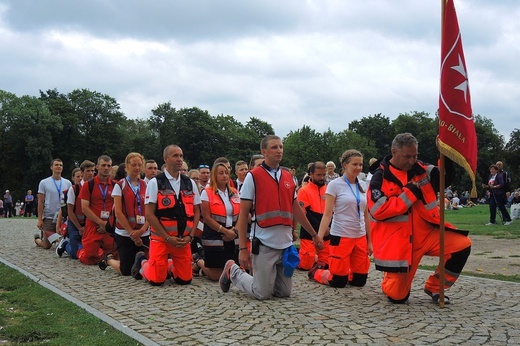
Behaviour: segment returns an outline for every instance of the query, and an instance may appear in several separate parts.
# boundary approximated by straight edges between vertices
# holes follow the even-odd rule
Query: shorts
[[[231,259],[238,263],[238,247],[236,246],[234,241],[224,242],[224,247],[203,246],[204,250],[204,266],[208,268],[223,268],[226,262]]]
[[[42,226],[43,232],[45,238],[49,238],[51,236],[56,233],[56,222],[53,221],[53,219],[44,219],[43,222]]]

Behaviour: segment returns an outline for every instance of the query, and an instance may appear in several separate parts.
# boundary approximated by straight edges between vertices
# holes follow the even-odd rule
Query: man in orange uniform
[[[145,278],[151,285],[162,285],[170,273],[177,284],[184,285],[190,284],[192,280],[192,260],[190,244],[193,239],[200,216],[200,207],[201,201],[198,187],[196,183],[185,175],[181,174],[184,162],[182,149],[176,145],[168,145],[162,153],[166,164],[166,170],[148,182],[145,199],[146,217],[152,228],[149,256],[147,260],[143,251],[136,254],[135,262],[132,268],[132,276],[137,279]]]
[[[105,228],[111,211],[113,206],[112,192],[114,183],[110,178],[112,164],[112,160],[108,155],[103,155],[98,158],[96,167],[98,171],[98,175],[91,179],[94,179],[82,185],[79,196],[81,200],[81,208],[87,219],[82,239],[82,247],[77,253],[78,259],[83,263],[89,265],[98,264],[107,254],[112,253],[116,259],[118,258],[115,243],[113,237],[107,233]]]
[[[320,224],[325,208],[325,199],[326,183],[325,185],[326,165],[319,161],[312,164],[309,170],[310,178],[309,183],[301,188],[298,192],[298,200],[300,205],[305,212],[308,220],[315,229],[319,229]],[[330,236],[326,235],[324,238],[324,247],[317,251],[311,235],[303,226],[300,226],[300,247],[299,251],[300,261],[299,268],[305,270],[310,270],[315,264],[321,268],[328,268],[328,264]]]
[[[439,231],[440,217],[436,199],[439,188],[440,173],[438,167],[418,161],[418,143],[415,137],[409,133],[403,133],[396,136],[392,143],[392,155],[384,158],[371,167],[373,174],[370,184],[368,202],[370,213],[373,219],[371,230],[376,270],[385,271],[381,289],[392,303],[405,303],[410,295],[412,281],[421,259],[424,255],[431,256],[439,256],[442,250],[445,255],[445,276],[444,289],[452,286],[462,271],[471,250],[471,241],[467,236],[468,232],[459,230],[446,222],[445,247],[441,250],[439,242]],[[439,300],[440,283],[438,269],[426,281],[424,290],[436,304]],[[450,185],[453,177],[453,162],[446,158],[446,185]],[[445,304],[450,300],[446,297]]]

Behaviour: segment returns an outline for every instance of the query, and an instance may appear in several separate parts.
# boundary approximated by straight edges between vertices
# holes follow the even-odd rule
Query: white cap
[[[5,192],[7,193],[11,191],[7,190]]]

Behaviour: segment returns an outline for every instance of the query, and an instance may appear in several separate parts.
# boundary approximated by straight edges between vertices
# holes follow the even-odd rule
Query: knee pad
[[[410,292],[408,292],[407,296],[405,298],[401,299],[394,299],[389,296],[387,296],[388,300],[392,303],[397,304],[402,304],[406,303],[409,298],[410,294]]]
[[[348,276],[341,276],[333,275],[332,281],[331,279],[329,282],[330,287],[343,288],[347,285],[348,281]]]
[[[361,287],[365,286],[367,280],[368,274],[361,274],[355,273],[353,275],[353,279],[347,283],[352,286]]]
[[[450,259],[446,262],[445,268],[450,271],[454,273],[461,273],[463,268],[464,267],[469,256],[471,251],[471,246],[468,247],[460,251],[456,252],[452,254]]]

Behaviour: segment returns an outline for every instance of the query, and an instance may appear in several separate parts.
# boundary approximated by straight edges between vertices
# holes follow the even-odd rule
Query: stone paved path
[[[453,302],[442,309],[430,302],[430,298],[423,293],[422,286],[429,273],[421,271],[417,274],[408,304],[396,305],[389,303],[380,291],[381,273],[371,270],[366,287],[360,289],[351,287],[337,289],[323,286],[308,280],[305,272],[296,272],[293,295],[288,299],[274,299],[267,301],[255,301],[232,287],[228,294],[221,293],[217,284],[202,277],[194,279],[192,285],[182,286],[165,284],[161,287],[153,287],[143,282],[119,276],[110,268],[103,272],[96,266],[86,266],[67,258],[58,258],[53,251],[36,248],[33,241],[36,221],[21,219],[0,219],[0,259],[18,267],[112,319],[114,325],[120,329],[138,333],[144,337],[144,343],[164,345],[302,345],[373,344],[424,345],[428,344],[445,345],[520,345],[520,284],[462,276],[454,287],[447,292]]]

